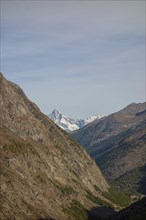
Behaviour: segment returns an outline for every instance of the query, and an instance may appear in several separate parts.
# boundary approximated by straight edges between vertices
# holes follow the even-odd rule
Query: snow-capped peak
[[[89,117],[86,119],[73,119],[61,114],[57,109],[55,109],[49,114],[49,118],[53,121],[60,127],[66,131],[69,132],[71,132],[81,128],[91,122],[95,120],[95,119],[99,119],[104,116],[102,116],[98,115]]]
[[[60,119],[60,118],[62,114],[56,109],[55,108],[49,116],[51,119],[51,120],[55,121],[56,119]]]

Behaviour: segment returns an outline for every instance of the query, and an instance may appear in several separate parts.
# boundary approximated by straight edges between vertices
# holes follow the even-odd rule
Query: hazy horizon
[[[37,104],[44,113],[48,114],[55,108],[65,115],[74,118],[83,118],[98,114],[101,115],[107,115],[123,108],[133,102],[139,103],[145,101],[145,1],[139,1],[63,1],[1,1],[1,71],[7,79],[20,85],[28,97],[30,99]]]

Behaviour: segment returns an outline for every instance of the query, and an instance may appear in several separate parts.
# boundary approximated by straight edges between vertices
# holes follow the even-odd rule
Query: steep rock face
[[[146,177],[145,171],[146,157],[146,147],[145,143],[146,137],[146,131],[145,127],[146,123],[146,103],[133,103],[122,110],[107,117],[103,118],[98,122],[96,121],[82,129],[77,132],[73,133],[72,135],[78,142],[84,146],[89,153],[95,160],[100,167],[105,176],[117,186],[121,190],[123,190],[132,194],[137,191],[140,193],[145,194],[144,190],[143,190]]]
[[[104,197],[103,193],[108,192],[109,186],[95,163],[81,146],[75,143],[63,130],[58,128],[46,115],[44,115],[34,103],[30,102],[20,87],[13,83],[6,80],[2,74],[0,74],[0,154],[1,178],[0,182],[1,190],[1,211],[0,218],[3,219],[44,219],[50,217],[56,219],[86,219],[85,213],[85,209],[91,209],[95,204],[91,195],[99,199],[100,203],[114,205],[110,200]]]

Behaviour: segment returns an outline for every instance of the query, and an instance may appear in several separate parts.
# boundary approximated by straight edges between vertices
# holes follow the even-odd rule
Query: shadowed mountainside
[[[107,220],[145,220],[146,218],[146,197],[145,197],[139,201],[132,204],[132,205],[125,209],[115,214],[114,216],[108,218],[110,219]]]
[[[121,190],[127,192],[131,195],[140,194],[145,194],[146,192],[144,189],[146,176],[145,168],[146,160],[146,147],[145,143],[146,137],[146,103],[141,103],[139,104],[133,103],[120,111],[103,118],[99,121],[95,121],[80,130],[76,132],[72,133],[72,137],[80,144],[84,146],[87,151],[96,162],[99,166],[104,174],[113,185],[117,187]]]

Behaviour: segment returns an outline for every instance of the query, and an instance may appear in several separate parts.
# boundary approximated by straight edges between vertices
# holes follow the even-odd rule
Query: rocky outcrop
[[[0,219],[4,220],[9,219],[23,220],[32,219],[48,219],[50,218],[63,220],[70,219],[87,219],[86,211],[95,206],[103,205],[116,206],[112,201],[104,196],[104,193],[108,193],[109,186],[96,164],[90,157],[83,148],[71,139],[63,130],[58,128],[48,117],[41,112],[37,106],[28,99],[20,87],[13,83],[6,80],[2,74],[0,74],[0,157],[1,177],[0,181],[1,193],[1,210]]]

